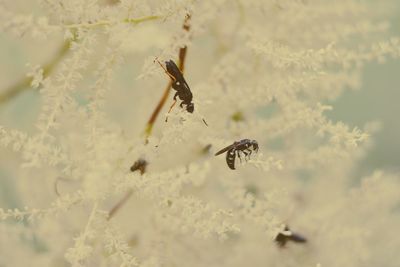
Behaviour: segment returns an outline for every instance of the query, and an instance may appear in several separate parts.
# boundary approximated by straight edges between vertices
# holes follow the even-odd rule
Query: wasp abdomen
[[[235,149],[231,148],[233,149],[228,150],[228,152],[226,154],[226,161],[229,168],[233,170],[235,169],[235,163],[236,153]]]

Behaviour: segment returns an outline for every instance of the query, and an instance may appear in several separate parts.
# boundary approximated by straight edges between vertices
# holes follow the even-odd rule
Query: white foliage
[[[327,113],[336,107],[328,105],[328,101],[337,98],[344,90],[361,88],[361,71],[365,63],[400,57],[400,39],[387,33],[390,26],[386,19],[390,12],[390,0],[382,1],[381,5],[353,0],[325,1],[321,0],[181,1],[41,0],[42,14],[18,14],[11,1],[0,5],[1,30],[17,38],[28,32],[34,39],[45,36],[50,43],[54,32],[63,37],[70,50],[48,77],[42,66],[34,62],[28,75],[33,78],[31,85],[40,89],[40,112],[27,132],[0,125],[0,144],[5,152],[20,155],[15,161],[14,177],[22,207],[0,208],[1,232],[0,266],[323,266],[396,266],[400,260],[396,252],[400,239],[391,234],[399,223],[399,176],[381,171],[362,179],[359,185],[349,186],[354,180],[349,171],[365,153],[373,132],[328,119]],[[146,124],[170,79],[153,59],[178,61],[178,50],[186,46],[185,78],[192,90],[195,109],[193,115],[176,106],[168,115],[168,123],[164,122],[167,109],[162,110],[146,143],[143,134]],[[237,160],[234,172],[226,166],[225,155],[214,157],[213,153],[243,138],[256,139],[261,151],[241,163]],[[279,248],[273,240],[284,228],[283,224],[307,237],[307,244],[288,243],[286,248]],[[144,174],[129,169],[138,158],[148,161]],[[191,14],[189,30],[182,27],[187,14]],[[300,176],[301,171],[310,175],[307,182]],[[44,193],[39,198],[33,193],[40,191]],[[171,93],[165,105],[171,105]],[[117,214],[110,212],[117,206]]]

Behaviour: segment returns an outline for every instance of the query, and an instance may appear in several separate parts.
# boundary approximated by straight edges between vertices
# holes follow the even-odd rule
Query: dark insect
[[[286,224],[284,230],[279,233],[274,239],[276,243],[277,243],[279,247],[284,247],[288,241],[292,241],[296,243],[306,243],[307,241],[308,240],[304,237],[298,234],[291,231],[287,225]]]
[[[146,160],[142,159],[138,159],[138,160],[134,162],[134,163],[131,167],[131,169],[130,167],[131,172],[135,172],[135,171],[139,170],[141,175],[143,175],[145,173],[147,165],[148,165],[148,162]]]
[[[180,105],[182,109],[184,104],[186,111],[193,114],[194,109],[194,105],[192,102],[193,96],[191,91],[180,70],[173,60],[165,61],[166,69],[157,59],[157,61],[171,79],[172,81],[172,88],[177,91],[173,97],[174,101],[169,110],[169,113],[176,103],[177,96],[182,101]]]
[[[250,157],[253,151],[258,152],[259,147],[257,141],[248,139],[244,139],[239,141],[235,141],[232,145],[226,147],[216,153],[215,156],[219,155],[225,152],[227,152],[226,157],[226,161],[229,168],[233,170],[235,169],[235,164],[236,154],[239,158],[241,162],[241,154],[242,152],[245,156],[245,160]]]

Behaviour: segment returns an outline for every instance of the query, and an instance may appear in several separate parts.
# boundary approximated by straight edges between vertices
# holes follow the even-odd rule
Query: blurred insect
[[[274,239],[276,243],[277,243],[279,247],[284,247],[288,241],[292,241],[296,243],[306,243],[307,241],[308,240],[304,237],[298,234],[291,231],[287,225],[285,225],[284,230],[279,233]]]
[[[138,160],[134,162],[134,163],[131,167],[131,169],[130,167],[131,172],[135,172],[135,171],[139,170],[141,175],[143,175],[145,173],[147,165],[148,165],[148,162],[146,160],[142,159],[138,159]]]
[[[204,147],[203,148],[201,151],[201,154],[205,155],[208,154],[212,146],[213,145],[209,144]]]
[[[120,210],[129,199],[133,192],[133,191],[131,188],[122,199],[116,204],[113,207],[109,212],[108,215],[107,220],[109,220],[114,217],[116,213]],[[139,159],[134,162],[134,163],[130,168],[130,170],[131,172],[140,171],[141,176],[142,175],[146,172],[146,168],[148,164],[149,163],[145,160],[143,159]]]
[[[236,154],[239,158],[241,163],[241,154],[242,152],[245,156],[245,161],[249,158],[253,151],[258,152],[259,147],[257,141],[248,139],[244,139],[239,141],[235,141],[233,144],[226,147],[216,153],[215,156],[222,154],[222,153],[227,152],[226,157],[226,161],[229,168],[233,170],[235,169],[235,164]]]
[[[180,100],[182,100],[180,106],[182,109],[184,104],[187,112],[193,113],[194,109],[194,105],[192,102],[193,96],[190,88],[184,78],[182,73],[178,67],[173,60],[165,61],[166,69],[156,58],[156,60],[166,73],[172,80],[172,88],[177,91],[173,98],[174,102],[171,106],[168,112],[169,113],[177,102],[176,98],[179,97]]]

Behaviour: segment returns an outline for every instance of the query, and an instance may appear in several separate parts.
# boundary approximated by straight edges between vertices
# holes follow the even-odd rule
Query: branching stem
[[[0,94],[0,105],[10,100],[15,97],[19,94],[24,91],[33,88],[29,85],[31,85],[33,78],[31,77],[26,77],[16,82],[14,85],[13,85],[8,88],[4,89]],[[43,66],[43,77],[44,79],[49,76],[64,57],[68,53],[71,43],[75,40],[73,39],[65,41],[53,58],[49,62]],[[78,28],[89,28],[101,26],[111,25],[116,22],[109,21],[103,20],[105,21],[98,21],[94,23],[87,23],[64,25],[61,27],[65,28],[74,30]],[[156,20],[162,18],[162,16],[152,15],[139,18],[128,18],[121,21],[124,23],[136,25],[147,21]]]

